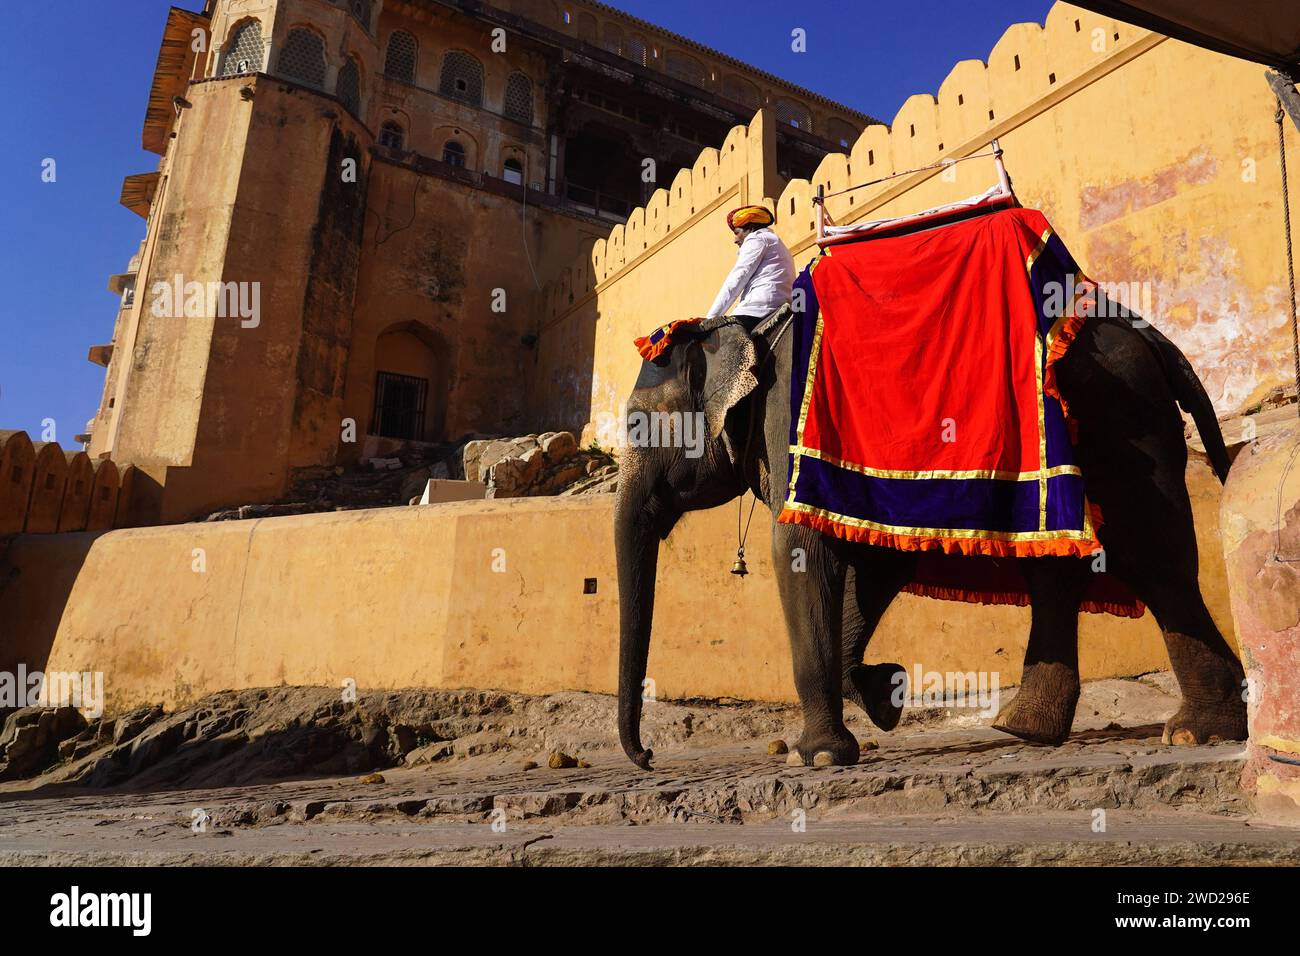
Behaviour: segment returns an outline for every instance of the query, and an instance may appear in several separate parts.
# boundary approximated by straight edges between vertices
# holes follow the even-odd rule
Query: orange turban
[[[766,207],[759,205],[751,205],[738,208],[728,214],[727,221],[729,228],[733,229],[753,224],[761,226],[772,226],[775,221],[773,214]]]

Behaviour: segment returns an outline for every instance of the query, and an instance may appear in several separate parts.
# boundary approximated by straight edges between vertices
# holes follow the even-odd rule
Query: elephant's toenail
[[[1198,742],[1194,733],[1186,728],[1174,731],[1170,739],[1173,746],[1194,746]]]
[[[803,759],[797,750],[791,750],[786,761],[786,765],[795,767],[803,766]]]
[[[767,751],[769,755],[782,755],[788,753],[788,747],[785,741],[779,739],[769,742]]]
[[[834,757],[829,751],[820,751],[815,756],[813,762],[813,767],[826,767],[834,765]]]

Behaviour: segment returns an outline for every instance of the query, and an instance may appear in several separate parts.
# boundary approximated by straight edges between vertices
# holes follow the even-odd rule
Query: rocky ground
[[[911,710],[896,732],[881,735],[856,711],[849,722],[865,748],[857,767],[825,769],[789,767],[779,750],[797,735],[796,707],[736,701],[662,702],[648,705],[644,733],[658,755],[653,773],[635,769],[617,747],[613,698],[577,692],[538,697],[478,691],[374,693],[345,703],[337,689],[281,688],[217,694],[173,715],[151,708],[90,723],[53,711],[11,713],[0,736],[0,865],[24,864],[776,864],[1300,864],[1300,832],[1253,822],[1236,782],[1244,752],[1238,743],[1171,749],[1160,744],[1160,724],[1176,707],[1168,675],[1087,684],[1072,738],[1060,749],[1027,745],[988,728],[991,719],[958,707]]]

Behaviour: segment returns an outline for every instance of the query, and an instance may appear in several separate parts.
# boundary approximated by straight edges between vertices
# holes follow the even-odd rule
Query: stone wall
[[[55,442],[32,442],[24,431],[0,430],[0,538],[20,534],[46,534],[62,532],[96,531],[127,526],[130,498],[135,479],[134,469],[129,466],[121,470],[108,458],[90,458],[85,451],[65,451]]]

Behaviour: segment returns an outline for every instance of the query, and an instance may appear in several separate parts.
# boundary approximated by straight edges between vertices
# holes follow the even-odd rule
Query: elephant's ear
[[[706,372],[702,390],[702,403],[710,438],[715,439],[721,434],[729,411],[757,387],[757,354],[753,341],[740,325],[730,324],[719,329],[703,343],[706,360]]]

